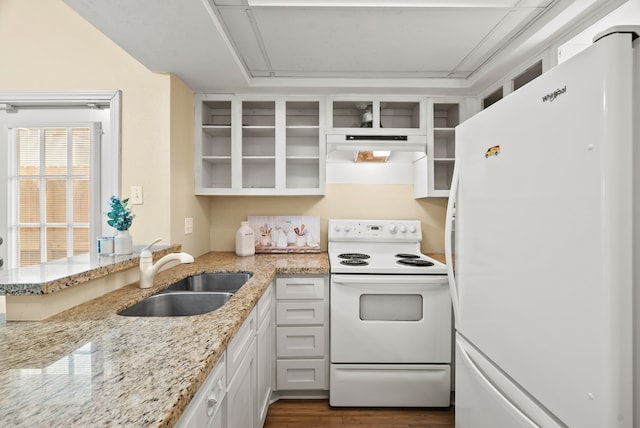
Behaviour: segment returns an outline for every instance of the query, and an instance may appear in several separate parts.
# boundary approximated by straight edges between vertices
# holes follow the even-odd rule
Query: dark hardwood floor
[[[407,408],[398,409],[394,408],[334,408],[330,407],[327,400],[279,400],[270,406],[268,412],[264,428],[362,428],[366,427],[381,428],[454,428],[454,408],[442,409]]]

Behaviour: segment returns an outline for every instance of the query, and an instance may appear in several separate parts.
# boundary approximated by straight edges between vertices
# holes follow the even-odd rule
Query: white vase
[[[132,238],[130,233],[127,229],[122,231],[117,231],[117,234],[114,239],[114,254],[119,255],[124,255],[133,253]]]

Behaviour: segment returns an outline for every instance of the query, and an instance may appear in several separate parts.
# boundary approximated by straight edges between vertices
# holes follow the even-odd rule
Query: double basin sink
[[[172,284],[162,291],[149,297],[119,312],[118,315],[137,317],[166,317],[199,315],[217,310],[221,307],[248,281],[252,274],[244,272],[234,272],[230,273],[204,273],[187,277]]]

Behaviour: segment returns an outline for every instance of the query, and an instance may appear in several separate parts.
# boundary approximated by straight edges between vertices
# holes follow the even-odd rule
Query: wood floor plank
[[[348,408],[330,407],[327,400],[279,400],[270,406],[265,423],[264,428],[362,428],[366,427],[379,428],[455,428],[455,417],[453,407],[445,409],[405,408]]]

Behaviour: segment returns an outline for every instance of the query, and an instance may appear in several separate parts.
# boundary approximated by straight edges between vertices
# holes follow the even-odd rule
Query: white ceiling
[[[524,60],[540,53],[551,38],[558,38],[572,29],[592,22],[626,0],[332,0],[63,0],[82,16],[152,71],[174,73],[196,92],[306,92],[366,91],[376,87],[379,91],[448,93],[478,91],[500,78],[502,73]]]

